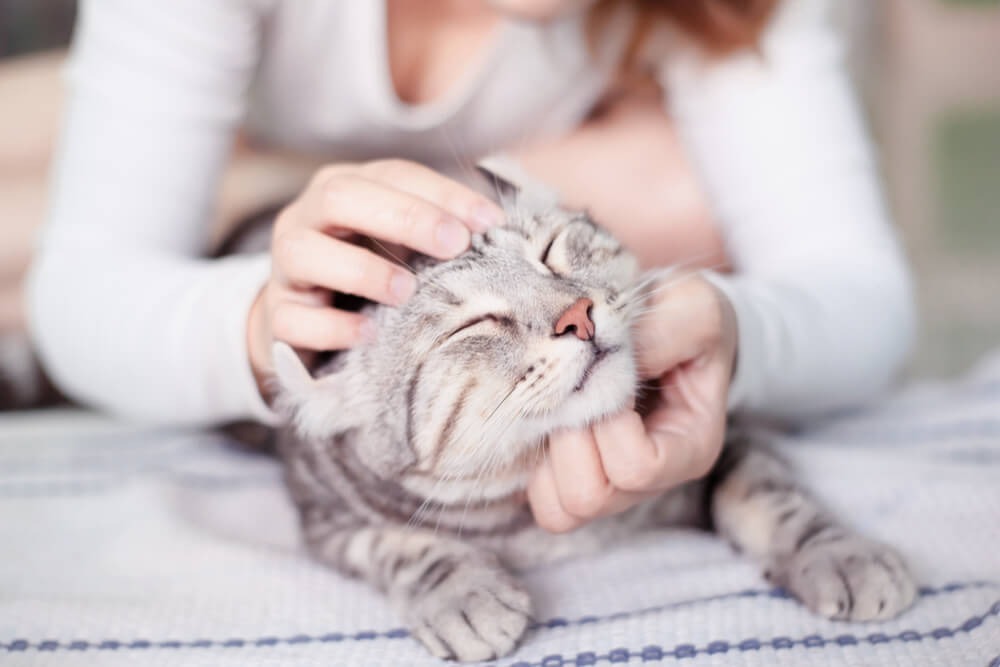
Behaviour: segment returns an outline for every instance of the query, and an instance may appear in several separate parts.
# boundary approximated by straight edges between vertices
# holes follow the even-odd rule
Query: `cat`
[[[635,258],[585,214],[544,204],[496,178],[506,209],[506,224],[474,236],[469,251],[454,260],[437,262],[421,257],[414,265],[420,286],[408,304],[398,308],[368,306],[379,332],[375,341],[339,354],[312,374],[287,344],[274,346],[278,409],[286,420],[278,435],[278,448],[309,551],[316,559],[345,574],[363,579],[385,593],[413,637],[437,657],[462,661],[493,660],[511,652],[530,627],[533,603],[513,571],[601,549],[645,528],[677,524],[709,526],[762,567],[766,577],[824,617],[855,621],[889,619],[908,608],[917,594],[913,578],[897,551],[853,532],[812,498],[788,464],[762,443],[732,431],[711,474],[609,518],[595,520],[570,534],[549,534],[535,525],[525,499],[525,485],[551,431],[590,424],[625,407],[637,393],[638,379],[629,331],[654,281],[641,278]]]

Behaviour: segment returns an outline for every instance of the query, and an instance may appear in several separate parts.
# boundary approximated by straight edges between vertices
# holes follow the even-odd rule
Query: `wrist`
[[[249,311],[247,322],[247,348],[250,366],[260,394],[265,401],[269,401],[268,380],[271,374],[270,343],[270,334],[266,319],[265,297],[267,288],[265,284],[260,290],[254,300]]]

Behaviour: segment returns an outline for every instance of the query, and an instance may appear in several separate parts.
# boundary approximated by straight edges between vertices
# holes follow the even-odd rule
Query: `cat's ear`
[[[281,390],[296,395],[304,395],[313,390],[316,381],[310,374],[299,357],[287,343],[277,341],[272,346],[272,355],[275,377]]]
[[[280,340],[272,345],[272,356],[276,383],[275,392],[275,408],[282,418],[294,425],[301,435],[314,438],[325,438],[349,428],[354,423],[345,418],[350,415],[350,411],[344,409],[343,380],[337,372],[314,378],[291,347]]]
[[[499,204],[504,207],[513,205],[517,198],[520,192],[520,188],[512,182],[508,180],[493,170],[488,167],[486,163],[480,163],[475,168],[486,181],[486,192]]]
[[[484,193],[490,196],[508,212],[517,212],[538,213],[550,210],[559,205],[559,196],[556,191],[532,178],[516,159],[504,154],[496,154],[478,161],[476,168],[485,182]]]

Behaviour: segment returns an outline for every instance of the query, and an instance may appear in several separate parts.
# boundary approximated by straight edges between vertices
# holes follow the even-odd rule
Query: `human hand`
[[[362,315],[331,308],[331,293],[335,291],[361,296],[384,304],[397,305],[406,301],[417,287],[415,278],[408,270],[350,241],[358,233],[409,248],[444,260],[459,254],[469,247],[470,231],[482,231],[502,221],[502,211],[487,198],[421,165],[401,160],[384,160],[359,164],[337,164],[320,169],[302,193],[277,216],[271,241],[272,274],[251,308],[247,328],[250,362],[260,385],[270,371],[272,341],[280,339],[301,351],[342,350],[374,335],[374,325]]]
[[[635,343],[641,376],[658,382],[658,404],[644,419],[632,408],[585,429],[555,433],[550,437],[548,455],[529,483],[528,496],[537,523],[551,532],[567,532],[597,517],[618,513],[641,501],[687,481],[705,476],[714,464],[722,448],[725,433],[727,393],[736,358],[737,326],[735,313],[727,298],[708,281],[697,275],[666,283],[651,299],[651,311],[636,324]]]

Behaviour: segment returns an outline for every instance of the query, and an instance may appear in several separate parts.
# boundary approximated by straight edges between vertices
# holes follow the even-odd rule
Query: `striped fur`
[[[788,466],[766,448],[734,437],[710,475],[612,518],[595,521],[570,535],[549,535],[534,525],[523,494],[527,478],[552,430],[588,424],[624,407],[636,394],[637,382],[629,331],[644,298],[634,259],[586,217],[555,208],[527,210],[522,202],[511,205],[506,226],[475,237],[470,252],[451,262],[418,264],[419,288],[413,300],[401,309],[371,307],[379,332],[375,342],[343,353],[312,377],[287,346],[275,346],[275,363],[281,389],[279,404],[288,421],[278,437],[288,485],[300,513],[306,542],[313,556],[346,574],[364,579],[385,593],[416,638],[438,657],[467,661],[492,659],[511,652],[530,624],[531,600],[511,571],[599,549],[646,527],[683,523],[711,527],[816,612],[835,619],[864,620],[891,618],[913,601],[916,586],[899,556],[892,549],[858,536],[820,507],[798,483]],[[554,334],[553,323],[580,298],[592,299],[593,340]]]

